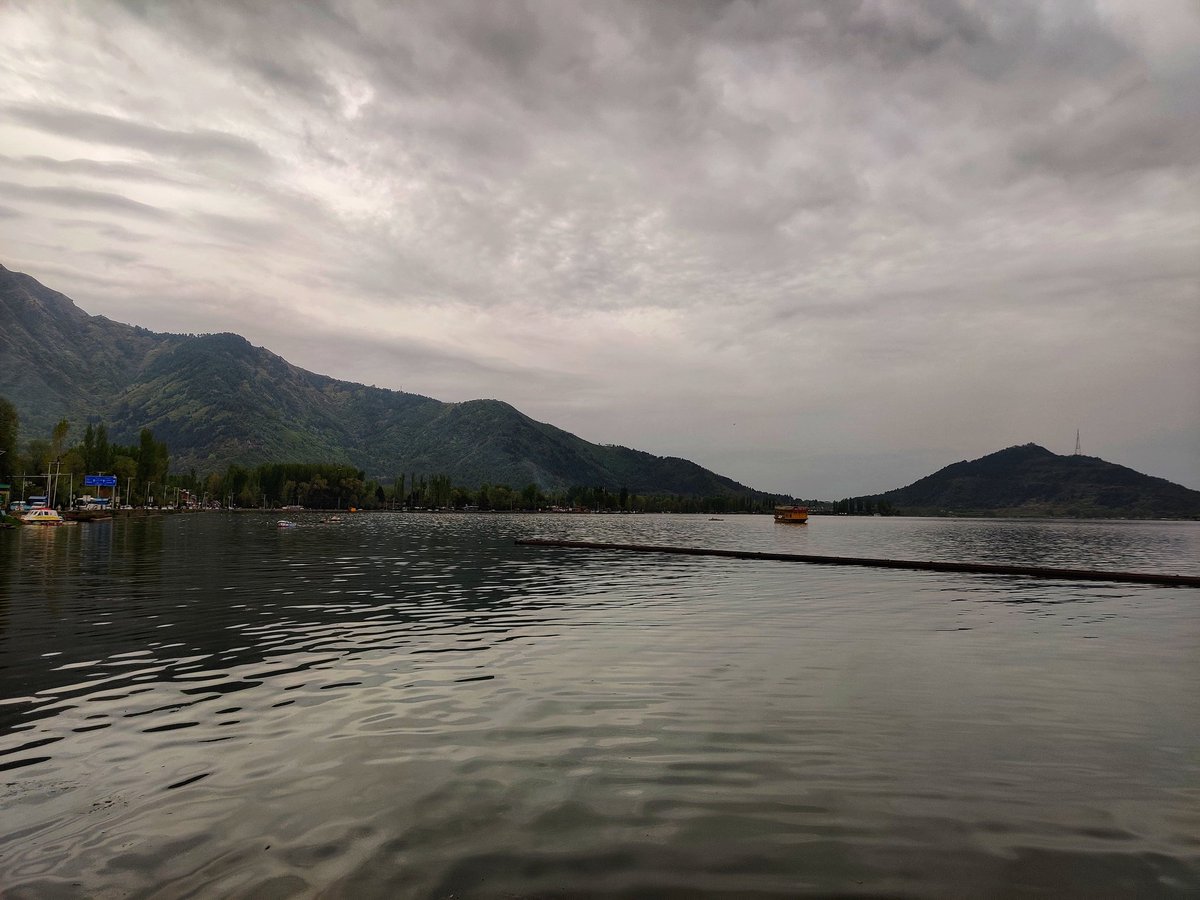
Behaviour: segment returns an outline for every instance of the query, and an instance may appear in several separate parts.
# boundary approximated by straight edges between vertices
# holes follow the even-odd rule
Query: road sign
[[[84,486],[107,487],[115,487],[117,483],[117,476],[113,475],[84,475]]]

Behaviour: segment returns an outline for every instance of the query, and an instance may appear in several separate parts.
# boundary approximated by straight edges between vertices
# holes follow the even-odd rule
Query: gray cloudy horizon
[[[0,62],[0,262],[69,295],[87,312],[168,332],[234,331],[311,371],[453,401],[491,396],[587,439],[691,459],[759,489],[827,499],[897,488],[950,463],[1030,441],[1070,453],[1078,427],[1085,452],[1200,489],[1200,9],[1186,0],[1063,2],[454,2],[96,3],[8,2],[0,10],[8,53]]]

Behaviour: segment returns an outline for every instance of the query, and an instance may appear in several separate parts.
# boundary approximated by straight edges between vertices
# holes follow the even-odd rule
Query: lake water
[[[502,897],[525,896],[1194,896],[1200,893],[1200,590],[513,546],[519,536],[852,555],[975,560],[1200,574],[1200,523],[815,518],[806,526],[775,525],[768,517],[358,514],[325,524],[317,514],[297,514],[302,527],[280,531],[269,514],[217,512],[0,533],[0,892],[9,897]]]

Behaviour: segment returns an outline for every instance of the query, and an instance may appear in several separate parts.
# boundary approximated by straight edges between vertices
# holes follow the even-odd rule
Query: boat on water
[[[106,509],[75,509],[66,511],[62,514],[63,518],[68,521],[87,522],[105,521],[113,519],[113,511]]]
[[[278,528],[294,528],[298,527],[298,523],[290,520],[282,520],[278,520],[276,524]]]
[[[776,506],[774,510],[774,522],[781,523],[806,524],[808,519],[808,510],[806,506],[791,505],[789,506]]]
[[[28,525],[57,526],[65,524],[65,520],[62,517],[56,510],[46,507],[38,507],[30,510],[20,517],[23,524]]]

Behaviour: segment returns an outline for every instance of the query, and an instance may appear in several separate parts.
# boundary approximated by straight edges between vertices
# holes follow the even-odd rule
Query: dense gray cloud
[[[5,264],[44,279],[94,313],[174,331],[237,330],[309,369],[452,400],[492,395],[591,439],[684,456],[764,489],[827,497],[896,487],[948,462],[1031,440],[1068,452],[1080,427],[1086,451],[1200,488],[1200,44],[1200,14],[1186,0],[988,4],[961,0],[917,2],[387,3],[11,3],[0,11],[11,52],[0,63],[0,229]]]

